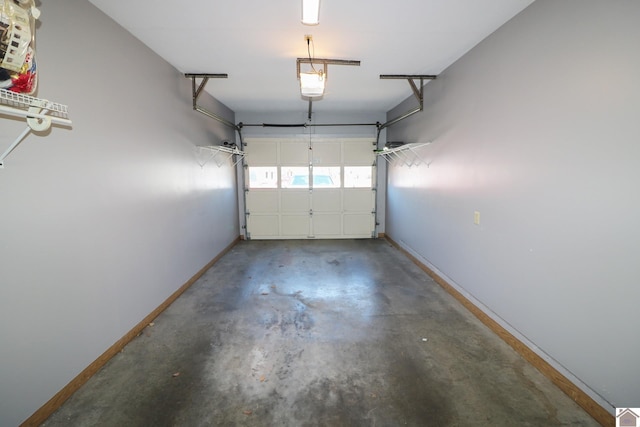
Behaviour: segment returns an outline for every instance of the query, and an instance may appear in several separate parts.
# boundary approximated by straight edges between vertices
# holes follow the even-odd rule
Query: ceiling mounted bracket
[[[207,110],[204,108],[198,105],[197,100],[210,78],[228,78],[228,74],[217,74],[195,73],[187,73],[184,77],[192,79],[192,95],[193,109],[228,126],[238,130],[238,127],[232,122],[227,119]],[[202,79],[198,86],[195,80],[199,78]]]
[[[297,75],[298,79],[300,78],[301,64],[321,64],[325,66],[323,71],[326,79],[328,72],[328,65],[341,65],[356,66],[360,66],[360,60],[344,60],[338,59],[316,58],[297,58],[296,65]]]
[[[435,75],[380,75],[380,79],[406,79],[411,87],[413,93],[419,104],[419,106],[400,116],[385,123],[379,126],[381,130],[396,123],[418,112],[423,110],[424,80],[432,80],[438,77]],[[419,86],[416,86],[415,80],[420,80]]]

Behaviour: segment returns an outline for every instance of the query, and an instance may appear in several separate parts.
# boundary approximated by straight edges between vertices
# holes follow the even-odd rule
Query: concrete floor
[[[405,426],[598,426],[594,420],[439,287],[427,275],[383,239],[369,240],[299,241],[245,241],[238,244],[184,294],[47,420],[44,426]]]

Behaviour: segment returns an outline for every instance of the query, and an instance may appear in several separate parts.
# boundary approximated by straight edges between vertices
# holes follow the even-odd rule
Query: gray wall
[[[53,128],[47,136],[30,135],[6,160],[0,175],[0,425],[9,426],[22,422],[239,236],[234,170],[229,165],[219,168],[212,162],[200,168],[194,146],[216,144],[224,139],[235,140],[235,133],[191,109],[191,84],[183,76],[85,0],[58,0],[41,3],[42,18],[37,34],[37,50],[40,75],[38,96],[69,105],[73,129]],[[0,121],[0,153],[25,129],[25,122],[1,116]],[[202,103],[233,121],[234,113],[205,94]]]
[[[640,180],[640,49],[640,2],[628,0],[538,0],[425,86],[425,111],[390,128],[389,139],[410,142],[434,141],[419,152],[430,166],[389,168],[387,233],[444,276],[552,362],[604,405],[640,407],[638,303],[640,299],[640,193],[637,187]],[[415,100],[408,100],[388,114],[390,118],[409,108]],[[480,225],[474,225],[474,211],[481,212]]]

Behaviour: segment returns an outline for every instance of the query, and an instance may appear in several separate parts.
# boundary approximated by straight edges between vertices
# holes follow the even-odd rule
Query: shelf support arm
[[[435,75],[380,75],[380,79],[406,79],[411,87],[414,97],[417,99],[419,106],[396,118],[388,121],[380,126],[380,130],[392,125],[414,114],[423,110],[424,80],[432,80],[438,77]],[[420,82],[419,88],[417,87],[415,81],[417,78]]]
[[[228,74],[205,74],[187,73],[184,77],[192,79],[192,95],[193,109],[209,117],[214,119],[231,128],[238,130],[238,127],[232,122],[223,117],[216,114],[198,105],[197,100],[210,78],[227,78]],[[196,78],[202,78],[200,84],[196,87]]]
[[[0,105],[0,114],[4,114],[17,117],[25,118],[28,126],[0,156],[0,168],[4,168],[4,160],[23,140],[31,131],[41,132],[49,129],[53,123],[65,126],[71,126],[72,121],[68,119],[67,106],[27,95],[11,92],[2,88],[0,91],[0,101],[9,105]]]
[[[26,127],[26,128],[5,151],[1,156],[0,154],[0,168],[4,168],[4,160],[22,141],[31,131],[31,127]]]

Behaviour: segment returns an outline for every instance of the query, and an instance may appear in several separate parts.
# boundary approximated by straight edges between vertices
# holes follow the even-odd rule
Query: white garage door
[[[245,140],[245,170],[247,234],[249,239],[370,238],[375,236],[375,168],[374,141],[368,138],[332,139],[311,139],[307,138],[290,139],[254,138]]]

